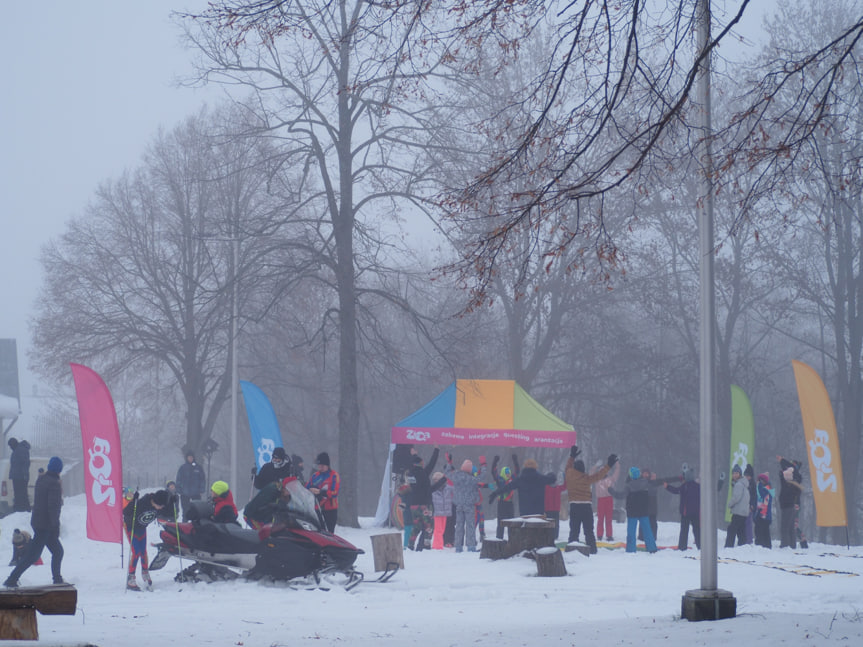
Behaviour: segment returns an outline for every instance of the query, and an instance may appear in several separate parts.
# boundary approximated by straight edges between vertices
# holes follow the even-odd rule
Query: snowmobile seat
[[[261,547],[261,541],[256,530],[243,528],[234,523],[218,523],[207,520],[201,520],[195,523],[194,540],[195,548],[212,552],[225,553],[257,553]]]

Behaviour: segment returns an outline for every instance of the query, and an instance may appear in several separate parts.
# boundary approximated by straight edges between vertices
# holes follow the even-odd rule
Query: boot
[[[149,570],[142,570],[142,579],[149,590],[152,590],[152,580],[149,574]]]
[[[135,573],[129,573],[128,575],[126,589],[134,591],[139,591],[141,590],[137,583]]]

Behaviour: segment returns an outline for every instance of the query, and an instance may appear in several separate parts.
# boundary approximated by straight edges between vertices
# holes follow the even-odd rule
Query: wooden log
[[[501,522],[508,530],[508,539],[505,551],[507,557],[526,551],[543,547],[553,547],[556,539],[556,534],[553,521],[541,515],[508,519]]]
[[[76,611],[77,599],[77,591],[73,585],[65,584],[39,587],[24,587],[12,589],[0,589],[0,610],[28,608],[33,608],[45,615],[74,615]]]
[[[480,559],[487,559],[496,560],[505,558],[510,556],[507,552],[507,543],[505,540],[494,538],[486,538],[482,543],[480,555]]]
[[[405,569],[403,549],[403,534],[399,532],[383,533],[371,536],[373,551],[375,572],[390,570],[392,564],[398,565],[399,569]]]
[[[562,553],[559,549],[552,547],[539,548],[535,552],[535,558],[537,566],[537,574],[541,577],[557,577],[567,575]]]
[[[36,614],[35,608],[23,608],[21,609],[4,609],[0,610],[0,639],[5,640],[38,640],[38,632]]]

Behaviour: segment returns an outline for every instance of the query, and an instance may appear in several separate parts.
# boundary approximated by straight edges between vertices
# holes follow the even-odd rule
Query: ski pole
[[[130,544],[130,561],[129,565],[133,566],[135,555],[135,550],[132,543],[134,531],[134,527],[136,518],[136,513],[138,497],[138,491],[137,488],[134,497],[133,508],[132,521],[128,531],[128,537]],[[128,585],[128,571],[127,569],[126,577]],[[124,591],[128,591],[128,586],[124,590]]]

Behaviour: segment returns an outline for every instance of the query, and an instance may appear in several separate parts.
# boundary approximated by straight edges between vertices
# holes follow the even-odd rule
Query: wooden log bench
[[[554,546],[556,538],[555,522],[542,515],[530,515],[499,521],[499,523],[507,528],[508,541],[503,552],[506,558],[527,551],[532,551],[538,548]]]
[[[14,589],[0,589],[0,640],[38,640],[36,610],[45,615],[75,615],[77,603],[77,590],[73,585],[64,584],[39,587],[25,587]]]

